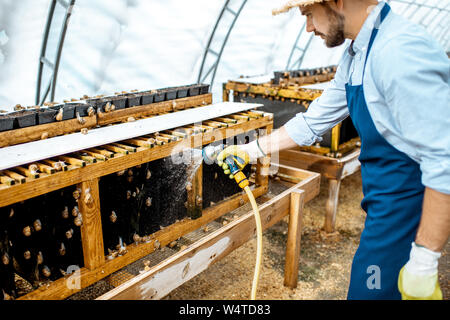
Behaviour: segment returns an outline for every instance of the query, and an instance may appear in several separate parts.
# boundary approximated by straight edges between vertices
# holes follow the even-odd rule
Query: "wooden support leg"
[[[90,270],[97,268],[105,263],[105,258],[102,229],[100,206],[98,178],[92,180],[86,181],[78,185],[78,187],[81,191],[81,195],[78,201],[78,206],[83,218],[83,224],[81,228],[82,245],[84,260],[84,266]]]
[[[201,163],[200,165],[194,160],[188,171],[188,181],[187,190],[188,204],[187,202],[188,208],[188,216],[192,219],[199,219],[202,215],[203,202],[202,197],[202,181],[203,177],[202,173],[203,169],[203,164]]]
[[[291,193],[290,204],[290,209],[287,244],[286,249],[285,268],[284,285],[292,289],[297,287],[298,277],[298,271],[300,254],[303,211],[305,191],[301,190],[296,190]]]
[[[329,193],[326,205],[326,212],[324,228],[327,233],[331,233],[335,231],[335,222],[337,210],[338,205],[339,191],[341,180],[333,179],[329,179]]]

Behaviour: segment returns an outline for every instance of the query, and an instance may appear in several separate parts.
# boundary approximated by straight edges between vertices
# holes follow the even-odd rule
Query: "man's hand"
[[[242,171],[248,163],[254,163],[258,158],[266,156],[260,149],[258,145],[257,140],[256,140],[248,144],[242,145],[236,145],[230,146],[224,149],[217,157],[218,165],[224,169],[224,174],[230,175],[230,179],[233,179],[234,177],[231,173],[230,169],[226,163],[223,162],[229,157],[232,156],[235,164]]]
[[[232,157],[235,164],[239,169],[239,170],[243,170],[248,163],[250,162],[250,158],[249,154],[245,151],[240,146],[235,145],[225,148],[217,157],[218,165],[222,167],[224,171],[224,173],[230,176],[230,179],[233,179],[235,177],[231,173],[230,169],[226,163],[223,162],[228,158]]]
[[[400,270],[398,281],[398,287],[403,300],[442,300],[442,294],[438,280],[438,260],[441,255],[440,253],[432,251],[424,247],[412,243],[412,248],[410,254],[410,258],[406,265]]]

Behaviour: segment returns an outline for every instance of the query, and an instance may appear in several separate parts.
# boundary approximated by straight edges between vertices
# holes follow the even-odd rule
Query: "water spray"
[[[231,155],[224,159],[223,170],[229,170],[230,177],[234,178],[236,182],[246,193],[252,206],[257,229],[257,250],[256,261],[251,294],[251,300],[256,300],[256,295],[262,259],[262,224],[257,204],[252,192],[251,192],[248,179],[238,166],[237,164],[245,165],[244,159]],[[204,148],[202,153],[205,163],[210,164],[214,163],[219,155],[226,147],[225,145],[211,146],[211,145]]]

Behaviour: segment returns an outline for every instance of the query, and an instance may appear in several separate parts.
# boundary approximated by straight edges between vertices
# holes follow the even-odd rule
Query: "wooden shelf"
[[[111,151],[107,157],[102,151],[102,145],[91,152],[105,155],[103,161],[90,161],[83,163],[75,161],[66,166],[67,170],[40,174],[39,178],[25,177],[24,183],[11,185],[9,183],[0,185],[0,208],[70,186],[76,185],[81,195],[78,201],[78,206],[83,218],[83,224],[81,228],[84,260],[84,267],[80,269],[79,288],[67,285],[76,275],[61,278],[24,296],[19,300],[31,300],[36,299],[57,300],[66,298],[131,263],[170,243],[171,242],[230,211],[248,202],[246,194],[237,194],[206,209],[201,211],[201,216],[197,219],[186,218],[151,235],[148,243],[131,244],[127,246],[127,253],[112,260],[108,260],[104,255],[103,236],[102,232],[98,182],[101,177],[159,159],[169,157],[174,151],[195,148],[200,148],[205,145],[254,130],[263,130],[267,133],[271,132],[273,123],[271,114],[258,113],[261,117],[254,117],[245,122],[230,124],[226,127],[188,135],[180,140],[168,142],[163,145],[151,145],[137,148],[135,152],[123,153]],[[252,187],[255,198],[267,193],[268,185],[268,176],[260,176],[267,172],[270,165],[270,158],[264,158],[258,161],[255,183]],[[193,192],[189,197],[192,207],[198,210],[199,205],[196,201],[196,196],[201,190],[201,175],[193,175]],[[50,159],[44,162],[48,165],[56,163]]]

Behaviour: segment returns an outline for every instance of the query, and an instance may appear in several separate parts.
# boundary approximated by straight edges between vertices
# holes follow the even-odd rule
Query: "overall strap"
[[[368,47],[365,63],[364,62],[363,76],[364,78],[367,61],[371,50],[371,49],[376,37],[380,26],[382,22],[383,22],[390,11],[391,10],[390,6],[386,3],[383,7],[379,16],[376,22],[373,30],[371,36],[370,41]]]

